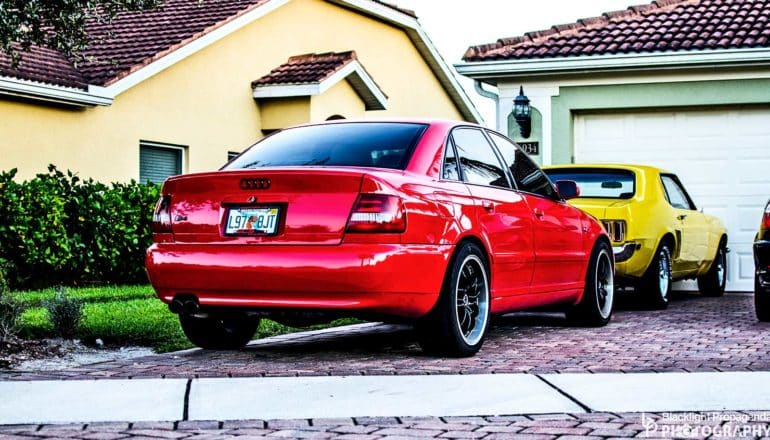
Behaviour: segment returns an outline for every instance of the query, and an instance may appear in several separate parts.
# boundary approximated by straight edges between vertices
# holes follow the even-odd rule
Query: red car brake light
[[[360,194],[354,206],[349,219],[346,230],[347,232],[368,233],[397,233],[404,232],[406,228],[406,215],[402,199],[398,196],[382,194],[373,194],[366,193]]]
[[[770,230],[770,202],[768,202],[764,212],[761,228],[764,232]]]
[[[172,231],[171,215],[170,211],[171,199],[171,195],[163,195],[158,201],[153,215],[152,228],[153,233],[171,233]]]

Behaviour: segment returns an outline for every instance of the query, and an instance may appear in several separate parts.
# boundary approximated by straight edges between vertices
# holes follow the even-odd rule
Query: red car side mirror
[[[571,180],[560,180],[556,182],[556,188],[558,193],[562,199],[567,200],[579,197],[580,195],[580,189],[575,181]]]

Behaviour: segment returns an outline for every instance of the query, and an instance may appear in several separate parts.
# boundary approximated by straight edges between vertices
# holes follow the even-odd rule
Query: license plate
[[[274,234],[277,230],[279,212],[279,208],[275,207],[264,207],[262,208],[231,208],[228,213],[227,223],[225,229],[225,234],[232,235],[245,234],[243,235],[262,234]]]

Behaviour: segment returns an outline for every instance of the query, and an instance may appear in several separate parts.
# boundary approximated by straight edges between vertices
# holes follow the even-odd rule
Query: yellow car
[[[700,292],[707,296],[721,296],[725,289],[727,264],[727,230],[719,218],[699,212],[676,175],[653,167],[636,165],[582,164],[544,167],[552,181],[567,180],[575,181],[579,188],[579,196],[568,202],[601,220],[612,241],[618,279],[634,286],[636,290],[647,296],[650,305],[656,308],[664,308],[668,305],[672,282],[683,279],[697,279]]]

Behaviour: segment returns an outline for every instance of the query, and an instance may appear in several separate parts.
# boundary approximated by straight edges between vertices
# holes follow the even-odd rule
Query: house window
[[[183,158],[186,148],[185,146],[165,144],[142,141],[140,143],[140,182],[144,183],[148,182],[161,183],[170,176],[181,174],[183,171]]]

